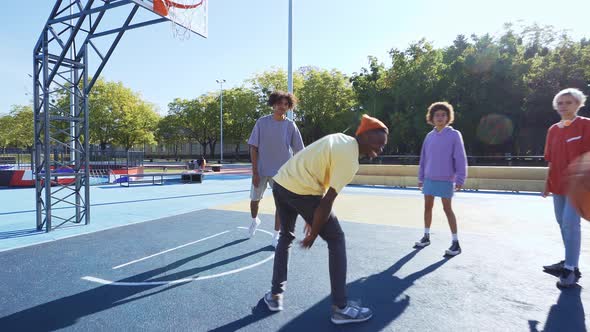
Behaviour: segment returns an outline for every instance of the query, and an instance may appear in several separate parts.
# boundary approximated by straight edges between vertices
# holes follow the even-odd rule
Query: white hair
[[[578,101],[580,107],[584,106],[586,101],[586,97],[583,92],[578,89],[574,88],[569,88],[562,90],[554,96],[552,104],[554,109],[557,110],[557,101],[561,96],[568,95],[572,96],[572,97]]]

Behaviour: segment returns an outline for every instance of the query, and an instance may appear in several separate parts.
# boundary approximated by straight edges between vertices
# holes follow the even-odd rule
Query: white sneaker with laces
[[[256,231],[258,226],[260,225],[261,221],[258,217],[257,217],[253,219],[248,231],[249,231],[249,236],[252,237],[253,237]]]
[[[333,309],[331,319],[333,323],[338,325],[343,324],[363,322],[369,320],[373,314],[371,309],[363,307],[356,303],[351,300],[345,308],[341,309],[333,305]]]
[[[268,307],[268,309],[275,312],[278,311],[282,311],[283,309],[283,296],[282,294],[274,295],[269,291],[263,297],[264,301]]]
[[[280,235],[279,231],[278,233],[277,231],[273,237],[272,242],[272,246],[276,249],[279,239]]]

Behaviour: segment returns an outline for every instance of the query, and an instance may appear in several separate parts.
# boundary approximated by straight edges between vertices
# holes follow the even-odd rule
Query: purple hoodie
[[[467,161],[466,154],[461,133],[449,126],[438,132],[434,129],[426,135],[421,151],[419,173],[418,179],[421,184],[426,179],[444,181],[450,181],[460,185],[464,184],[467,174]]]

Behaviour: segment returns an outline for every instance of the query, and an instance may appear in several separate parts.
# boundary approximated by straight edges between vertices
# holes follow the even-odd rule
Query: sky
[[[404,49],[411,43],[424,38],[439,47],[449,46],[457,35],[486,34],[499,35],[503,30],[504,23],[521,21],[527,24],[553,25],[556,29],[565,30],[576,39],[590,36],[587,15],[590,10],[590,1],[581,1],[559,8],[553,0],[499,0],[493,1],[463,0],[364,0],[294,0],[293,51],[293,68],[310,65],[325,69],[337,69],[349,75],[368,65],[367,57],[372,55],[389,65],[388,51],[393,48]],[[167,113],[167,104],[175,98],[194,98],[220,88],[217,79],[225,79],[224,88],[243,86],[246,80],[263,71],[287,67],[288,0],[262,0],[248,1],[226,0],[207,0],[209,8],[209,35],[207,39],[194,35],[185,41],[175,38],[170,24],[162,23],[129,31],[125,34],[102,73],[101,77],[110,81],[121,81],[124,85],[141,94],[144,99],[155,104],[161,114]],[[48,0],[27,1],[26,11],[21,1],[6,1],[0,24],[0,74],[0,114],[6,114],[12,105],[31,104],[32,82],[32,51],[55,2]],[[107,13],[104,23],[115,23],[122,18],[113,10],[112,16]],[[151,13],[142,8],[139,17],[153,17]]]

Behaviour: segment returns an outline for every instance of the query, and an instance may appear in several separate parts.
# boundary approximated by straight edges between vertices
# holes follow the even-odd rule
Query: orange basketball
[[[590,152],[581,156],[572,163],[569,168],[569,177],[568,182],[569,186],[568,191],[568,196],[573,206],[581,217],[589,221],[590,221]]]

